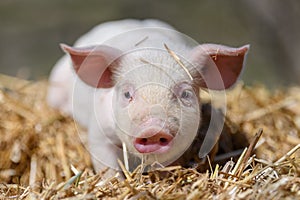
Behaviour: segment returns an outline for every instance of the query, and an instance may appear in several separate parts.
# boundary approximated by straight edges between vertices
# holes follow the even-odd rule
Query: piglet
[[[201,123],[201,100],[199,94],[200,88],[222,91],[235,83],[242,71],[249,45],[236,48],[213,44],[198,44],[190,38],[178,32],[173,27],[163,22],[153,19],[148,20],[125,20],[103,23],[96,27],[77,41],[73,47],[61,43],[61,48],[68,54],[61,58],[54,67],[50,76],[47,100],[50,106],[74,117],[76,121],[88,129],[88,148],[90,152],[95,170],[102,170],[107,167],[116,170],[120,169],[116,160],[122,160],[124,155],[128,156],[130,168],[135,168],[139,163],[149,164],[157,162],[163,165],[169,165],[179,158],[189,147],[197,135],[197,131]],[[206,148],[215,146],[217,134],[207,141],[214,141]],[[126,154],[123,153],[126,147]]]

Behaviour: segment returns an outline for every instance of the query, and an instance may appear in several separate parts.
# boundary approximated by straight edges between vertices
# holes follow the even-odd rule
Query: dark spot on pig
[[[147,142],[147,138],[142,138],[140,141],[140,143],[145,145]]]
[[[165,146],[166,145],[170,142],[169,141],[167,138],[160,138],[160,140],[159,140],[161,145]]]

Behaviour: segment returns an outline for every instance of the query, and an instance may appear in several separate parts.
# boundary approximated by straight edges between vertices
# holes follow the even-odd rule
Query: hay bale
[[[243,131],[250,140],[254,140],[252,147],[257,143],[256,154],[251,155],[251,145],[247,148],[236,163],[230,160],[223,166],[216,165],[205,173],[201,173],[195,169],[178,166],[172,166],[155,170],[146,174],[139,173],[141,169],[137,168],[134,172],[128,172],[124,169],[126,180],[121,180],[117,174],[113,177],[103,180],[101,175],[106,172],[93,173],[88,153],[85,148],[86,140],[86,133],[82,130],[78,131],[76,126],[72,119],[61,115],[47,106],[44,99],[47,85],[45,81],[31,82],[15,79],[10,77],[0,76],[0,194],[0,198],[17,198],[56,199],[61,198],[72,199],[124,199],[128,198],[137,199],[249,199],[275,199],[300,197],[300,160],[299,156],[300,140],[300,87],[293,87],[271,92],[262,86],[246,87],[240,84],[233,90],[228,92],[228,109],[226,122],[232,130],[233,137],[237,130]],[[263,132],[258,141],[259,136],[254,136],[261,128]]]
[[[58,113],[47,106],[44,98],[46,93],[47,84],[45,81],[37,82],[29,82],[12,79],[11,82],[18,83],[12,86],[8,85],[1,81],[0,98],[0,133],[1,137],[0,146],[0,178],[1,182],[22,184],[27,185],[36,181],[40,182],[44,179],[48,180],[61,181],[68,179],[73,175],[70,169],[70,163],[74,164],[80,169],[84,169],[91,166],[88,153],[82,144],[85,137],[84,133],[79,137],[77,129],[73,120]],[[37,171],[31,171],[32,167]]]

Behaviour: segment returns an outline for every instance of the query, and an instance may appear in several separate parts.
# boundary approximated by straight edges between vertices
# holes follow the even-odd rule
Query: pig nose
[[[159,132],[149,137],[144,137],[136,138],[134,142],[134,146],[138,152],[143,153],[151,153],[153,152],[158,153],[162,153],[167,151],[171,146],[171,142],[173,138],[173,136],[169,134],[163,132]],[[144,134],[147,135],[147,134],[148,133]]]

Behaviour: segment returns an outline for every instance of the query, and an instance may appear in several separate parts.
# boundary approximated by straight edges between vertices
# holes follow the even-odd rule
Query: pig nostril
[[[167,145],[168,143],[168,139],[166,138],[160,138],[159,140],[161,145]]]
[[[148,141],[147,138],[142,138],[140,141],[140,143],[145,145],[147,142]]]

